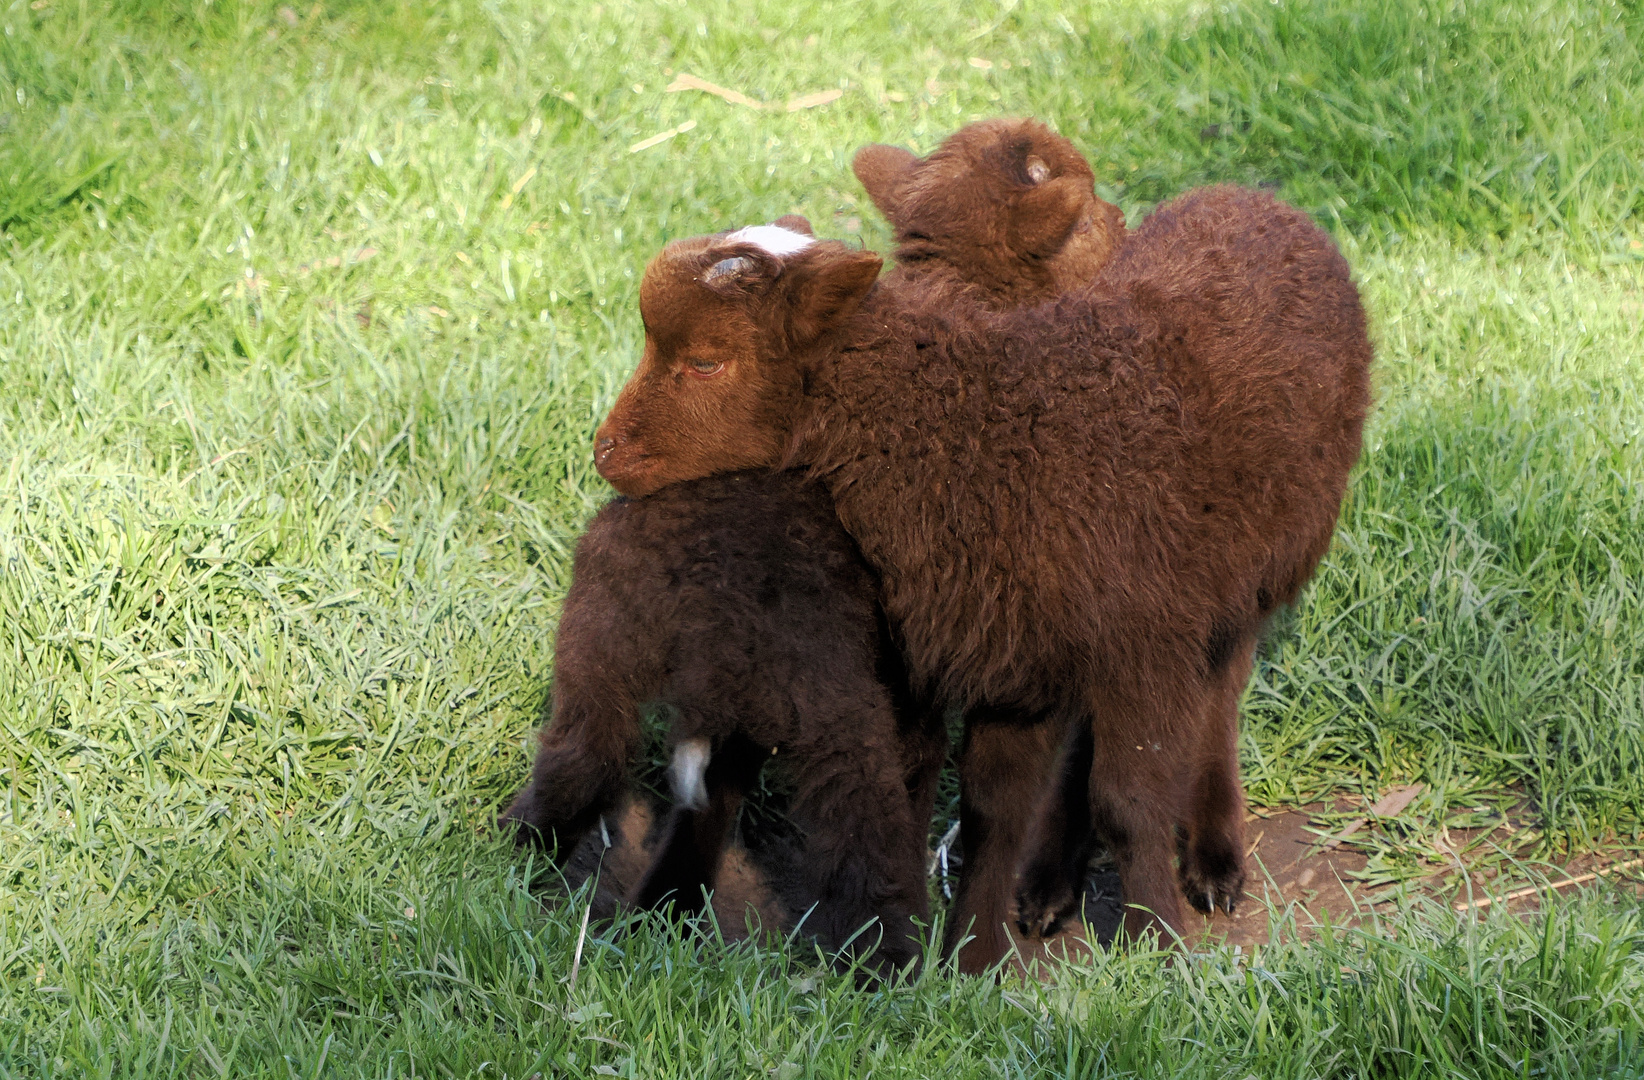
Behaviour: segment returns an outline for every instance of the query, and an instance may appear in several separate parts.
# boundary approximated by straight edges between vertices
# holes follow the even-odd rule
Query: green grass
[[[1269,183],[1336,232],[1363,285],[1378,342],[1378,407],[1336,545],[1302,604],[1271,637],[1247,701],[1243,758],[1252,798],[1270,805],[1426,782],[1405,828],[1378,833],[1374,880],[1425,879],[1443,864],[1441,836],[1525,802],[1534,824],[1508,846],[1540,858],[1644,840],[1644,15],[1638,3],[1259,2],[1048,5],[348,3],[13,0],[0,21],[0,1076],[399,1075],[868,1076],[1638,1076],[1644,1057],[1644,926],[1628,893],[1602,890],[1541,917],[1458,922],[1444,907],[1410,903],[1383,923],[1319,942],[1169,965],[1146,953],[1108,956],[1037,987],[928,975],[906,988],[862,993],[799,947],[764,951],[650,923],[594,934],[572,987],[578,908],[540,909],[524,887],[537,871],[482,827],[523,778],[574,536],[608,491],[589,467],[588,438],[638,352],[635,282],[665,239],[802,211],[825,233],[887,239],[846,167],[855,146],[883,138],[926,149],[969,118],[1006,112],[1042,115],[1076,140],[1127,214],[1206,180]],[[824,88],[845,94],[818,109],[757,111],[664,86],[686,71],[776,104]],[[696,126],[650,149],[629,146],[690,121]]]

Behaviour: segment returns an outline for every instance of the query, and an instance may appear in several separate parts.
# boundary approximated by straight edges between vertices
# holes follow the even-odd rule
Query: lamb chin
[[[596,463],[596,471],[622,495],[630,497],[639,497],[650,494],[665,485],[656,479],[654,463],[650,462],[642,455],[623,455],[622,460],[613,460],[616,455]]]

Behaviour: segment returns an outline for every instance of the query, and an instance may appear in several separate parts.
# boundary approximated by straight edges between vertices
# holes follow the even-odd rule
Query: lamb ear
[[[882,144],[872,144],[859,149],[852,160],[853,171],[875,205],[886,219],[893,223],[902,198],[902,190],[913,167],[921,160],[906,149]]]
[[[1090,200],[1088,193],[1080,188],[1080,178],[1065,175],[1048,181],[1020,194],[1011,212],[1011,241],[1013,249],[1020,254],[1047,257],[1054,255],[1062,249]]]
[[[747,295],[761,291],[781,274],[781,263],[760,251],[743,246],[708,253],[696,278],[709,290],[725,296]]]
[[[876,282],[883,260],[876,252],[841,249],[834,251],[821,251],[793,265],[789,284],[790,329],[796,345],[806,345],[851,315]]]

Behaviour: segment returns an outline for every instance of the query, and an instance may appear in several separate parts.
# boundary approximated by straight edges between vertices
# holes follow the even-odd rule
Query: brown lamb
[[[826,241],[780,255],[725,235],[673,242],[648,267],[640,291],[647,343],[640,364],[596,436],[596,465],[620,492],[637,495],[726,470],[803,464],[830,489],[843,524],[881,575],[882,596],[916,688],[981,717],[1045,716],[1032,733],[1077,726],[1076,758],[1089,758],[1084,807],[1065,810],[1071,832],[1092,828],[1112,845],[1127,905],[1126,932],[1183,928],[1174,861],[1181,824],[1181,882],[1193,896],[1228,905],[1243,881],[1242,818],[1231,722],[1260,630],[1273,609],[1297,595],[1329,543],[1368,407],[1371,349],[1356,288],[1335,245],[1302,214],[1259,192],[1221,186],[1195,191],[1157,210],[1128,238],[1091,286],[1039,308],[997,312],[912,281],[876,287],[880,257]],[[967,971],[997,960],[1026,825],[1019,808],[1042,798],[1043,771],[1015,766],[1005,737],[963,774],[967,876],[949,936],[969,925],[978,937],[960,956]],[[1063,908],[1067,841],[1050,827],[1029,860],[1017,914],[1031,929],[1052,927]]]
[[[998,118],[971,123],[947,138],[936,151],[922,159],[899,147],[872,144],[856,152],[852,170],[895,232],[895,266],[890,275],[891,284],[920,282],[998,309],[1037,304],[1089,283],[1111,258],[1125,235],[1123,214],[1095,194],[1092,170],[1070,141],[1033,119]]]
[[[916,286],[995,309],[1035,305],[1088,284],[1112,258],[1125,235],[1123,213],[1096,195],[1091,168],[1070,141],[1033,119],[998,118],[971,123],[948,137],[936,151],[922,159],[902,148],[874,144],[860,149],[853,159],[853,171],[895,232],[895,266],[881,283],[888,287]],[[960,772],[972,776],[992,772],[996,756],[1003,767],[1022,775],[1050,775],[1058,731],[1052,717],[993,707],[979,710],[966,722]],[[1091,846],[1082,777],[1068,776],[1058,805],[1045,806],[1046,844],[1059,837],[1060,866],[1038,866],[1042,889],[1057,895],[1056,918],[1034,929],[1049,937],[1062,917],[1072,912],[1082,887]],[[965,785],[973,799],[961,799],[961,821],[967,821],[973,849],[987,818],[1013,813],[1026,821],[1034,807],[999,805],[989,814],[977,814],[975,785]],[[1223,814],[1242,823],[1243,805],[1236,788],[1234,797],[1223,801]],[[964,911],[978,877],[962,874],[958,911]],[[1020,829],[993,826],[994,837],[1019,837]],[[1001,938],[981,946],[991,956],[1005,947]]]
[[[960,130],[924,161],[890,147],[868,147],[857,156],[858,171],[872,196],[894,222],[916,219],[942,236],[960,233],[973,241],[946,251],[923,250],[909,261],[911,272],[927,278],[941,273],[954,288],[972,289],[998,303],[1044,299],[1068,280],[1091,277],[1112,248],[1111,238],[1096,244],[1101,228],[1123,230],[1116,210],[1095,197],[1088,167],[1069,142],[1034,121],[987,121]],[[703,890],[713,886],[720,853],[736,809],[762,763],[738,731],[717,730],[706,740],[697,725],[675,725],[675,785],[679,800],[630,899],[641,906],[656,906],[669,897],[685,910],[699,907]],[[507,815],[522,824],[521,838],[579,832],[616,802],[621,777],[638,745],[631,724],[560,724],[544,729],[534,779]],[[943,737],[928,717],[902,738],[915,823],[927,821]],[[738,641],[733,609],[742,597],[733,589],[696,609],[698,625],[717,618],[716,637]],[[625,542],[648,548],[651,541],[610,524],[614,511],[605,512],[590,531],[604,536],[603,549]],[[689,537],[681,523],[713,524],[713,516],[692,520],[692,492],[671,492],[675,540]],[[683,689],[678,672],[664,701],[697,711],[714,703]],[[819,895],[806,891],[806,874],[796,874],[787,895],[789,912],[803,912]],[[679,631],[662,613],[671,606],[655,597],[645,625]],[[593,583],[578,573],[572,596],[597,589],[608,558],[595,562]],[[579,672],[563,669],[559,678],[567,697],[578,697]],[[802,217],[788,216],[776,225],[809,236],[812,230]],[[944,197],[943,212],[954,215],[953,228],[947,230],[928,204]],[[565,629],[576,637],[580,604],[571,604]],[[814,492],[788,511],[801,517],[815,506]],[[576,809],[552,811],[548,805],[567,796]],[[863,168],[875,156],[898,167]],[[1040,217],[1030,251],[1022,238]],[[782,568],[747,567],[767,579]],[[941,166],[943,184],[929,183],[929,171]],[[562,637],[559,648],[570,656],[578,644]],[[845,589],[839,602],[847,608],[858,599]],[[975,247],[990,242],[985,259],[975,257]],[[955,271],[955,260],[972,259],[963,273]],[[919,706],[908,701],[902,710],[911,716]],[[895,678],[888,689],[896,691],[906,678]],[[1047,189],[1054,198],[1032,198]],[[822,921],[832,915],[824,903]]]
[[[974,123],[957,131],[925,160],[892,146],[869,146],[858,152],[852,165],[870,196],[898,230],[900,264],[892,275],[948,289],[958,296],[1001,307],[1042,301],[1075,284],[1087,283],[1110,257],[1123,232],[1123,215],[1095,195],[1093,173],[1070,142],[1035,120],[997,119]],[[648,907],[668,895],[695,896],[712,882],[718,842],[743,795],[742,788],[720,786],[718,769],[707,771],[705,788],[691,801],[677,804],[645,878],[632,897]],[[1043,718],[1011,716],[1003,731],[1018,757],[1031,744],[1042,748],[1041,771],[1049,772],[1054,731],[1024,739],[1023,729]],[[967,753],[986,754],[1001,728],[996,715],[968,727]],[[1067,856],[1065,894],[1071,899],[1082,883],[1083,846]],[[806,219],[793,214],[778,221],[777,226],[813,236]],[[927,746],[909,748],[918,761],[935,763]],[[913,782],[928,792],[934,775]],[[794,910],[806,907],[802,896]]]

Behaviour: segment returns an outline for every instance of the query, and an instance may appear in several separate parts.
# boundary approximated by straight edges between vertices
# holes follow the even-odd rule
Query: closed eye
[[[699,358],[685,361],[688,373],[701,377],[709,377],[719,374],[725,367],[725,362]]]

